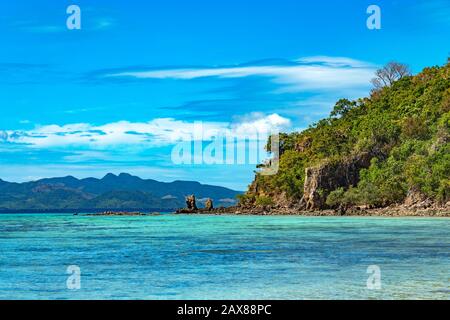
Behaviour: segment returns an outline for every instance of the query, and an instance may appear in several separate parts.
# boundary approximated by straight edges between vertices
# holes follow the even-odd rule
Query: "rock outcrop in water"
[[[214,209],[213,203],[212,199],[208,198],[205,203],[205,210],[210,211]]]
[[[193,211],[198,210],[196,203],[196,200],[195,195],[191,195],[186,197],[186,201],[187,209]]]
[[[196,204],[196,199],[195,195],[190,195],[186,197],[186,208],[183,208],[176,211],[176,213],[198,213],[199,211]]]
[[[195,195],[191,195],[187,197],[186,198],[186,203],[187,207],[177,210],[176,213],[181,214],[186,214],[205,213],[209,213],[213,211],[214,209],[213,202],[211,198],[206,199],[205,203],[205,207],[199,209],[196,204],[196,199]]]

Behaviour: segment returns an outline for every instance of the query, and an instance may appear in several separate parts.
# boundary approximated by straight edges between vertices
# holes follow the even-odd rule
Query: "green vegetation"
[[[271,206],[275,203],[274,202],[271,197],[265,196],[257,196],[256,199],[255,204],[259,206]]]
[[[298,203],[302,197],[305,180],[305,169],[328,163],[341,163],[350,158],[363,154],[370,154],[370,165],[359,169],[359,180],[353,185],[345,185],[333,190],[321,190],[329,207],[360,205],[377,207],[404,202],[409,192],[414,192],[436,202],[445,203],[450,200],[450,62],[443,66],[426,68],[417,76],[409,76],[407,67],[394,63],[378,71],[373,83],[377,85],[369,97],[352,101],[343,98],[337,102],[329,117],[321,120],[311,126],[306,131],[280,135],[280,168],[278,174],[273,176],[257,175],[248,193],[240,198],[241,204],[258,203],[265,202],[282,193],[293,203]],[[259,194],[268,195],[267,198],[260,199]],[[267,147],[270,152],[270,140]]]

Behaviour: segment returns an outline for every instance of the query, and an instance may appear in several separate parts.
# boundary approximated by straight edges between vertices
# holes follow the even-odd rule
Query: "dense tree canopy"
[[[327,204],[332,207],[341,204],[365,204],[375,206],[383,206],[404,201],[408,193],[413,190],[437,202],[448,202],[450,198],[450,63],[442,67],[434,67],[426,68],[416,76],[411,76],[407,67],[397,63],[390,63],[384,68],[378,71],[374,83],[376,88],[370,97],[353,101],[342,99],[337,102],[329,117],[318,122],[305,131],[280,135],[281,145],[280,169],[277,175],[271,176],[256,175],[255,182],[247,194],[247,200],[264,193],[264,203],[270,203],[270,198],[284,192],[291,201],[297,201],[302,197],[305,178],[305,169],[325,162],[338,161],[365,152],[373,155],[370,167],[361,170],[359,183],[353,187],[349,186],[335,190],[326,190],[329,194]]]

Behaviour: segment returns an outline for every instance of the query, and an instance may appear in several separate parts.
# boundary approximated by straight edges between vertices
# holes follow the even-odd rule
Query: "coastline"
[[[176,215],[232,215],[255,216],[284,216],[339,217],[404,217],[442,217],[446,218],[450,217],[450,204],[440,206],[435,205],[428,207],[398,205],[379,208],[366,208],[356,207],[348,209],[344,212],[337,210],[330,209],[314,210],[305,210],[300,207],[265,207],[261,206],[247,207],[240,206],[222,207],[208,209],[204,208],[169,210],[115,210],[113,209],[101,211],[91,210],[45,210],[45,212],[32,210],[18,212],[14,211],[10,212],[0,212],[0,214],[31,213],[45,214],[46,213],[71,213],[75,216],[79,215],[86,216],[150,216],[159,215],[163,212]]]
[[[435,203],[431,203],[410,205],[395,205],[378,208],[371,208],[354,206],[344,210],[340,209],[329,209],[307,210],[299,206],[287,206],[283,207],[279,206],[234,206],[213,208],[212,203],[204,208],[197,208],[195,201],[195,196],[190,196],[192,203],[188,201],[188,208],[181,208],[172,212],[172,214],[203,215],[236,215],[259,216],[286,216],[337,217],[355,217],[359,216],[364,217],[450,217],[450,204],[440,205]],[[154,215],[155,212],[147,214],[140,211],[119,211],[109,210],[104,212],[95,214],[88,214],[94,216],[137,216]]]
[[[422,208],[417,208],[402,206],[391,206],[382,208],[366,209],[357,208],[348,210],[343,214],[335,210],[303,210],[296,208],[264,208],[260,207],[248,208],[238,207],[218,208],[208,211],[202,210],[198,210],[191,212],[182,212],[182,214],[191,214],[232,215],[265,216],[314,216],[318,217],[322,216],[347,217],[354,217],[358,216],[365,217],[444,217],[450,217],[450,207],[446,206],[442,207]]]

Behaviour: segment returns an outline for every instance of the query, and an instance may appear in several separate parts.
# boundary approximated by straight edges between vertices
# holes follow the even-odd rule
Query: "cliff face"
[[[343,160],[339,162],[329,163],[314,167],[305,168],[305,180],[301,202],[302,207],[307,210],[323,209],[327,208],[325,203],[330,191],[343,187],[347,188],[358,184],[360,175],[360,170],[369,167],[372,155],[366,152]]]

